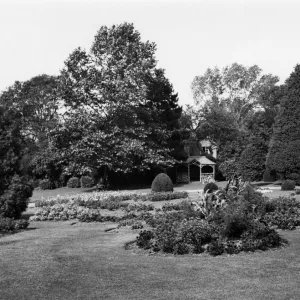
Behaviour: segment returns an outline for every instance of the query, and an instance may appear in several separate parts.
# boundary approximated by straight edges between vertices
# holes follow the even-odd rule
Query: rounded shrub
[[[153,181],[151,187],[152,192],[173,192],[173,184],[170,178],[167,174],[163,173],[161,173],[157,175]]]
[[[67,187],[71,188],[75,188],[80,187],[80,183],[79,178],[75,177],[71,177],[68,181],[67,183]]]
[[[215,191],[218,190],[218,186],[214,183],[212,182],[207,183],[204,187],[204,193],[207,191],[210,193]]]
[[[282,182],[281,189],[282,190],[288,191],[296,189],[295,188],[295,181],[291,180],[287,179],[289,180],[285,180]]]
[[[300,175],[296,173],[292,173],[288,175],[287,178],[291,180],[296,181],[294,182],[298,185],[300,185]]]
[[[45,190],[52,189],[53,185],[49,179],[44,179],[39,182],[39,187],[43,190]]]
[[[80,181],[81,187],[86,188],[92,187],[94,182],[92,177],[88,176],[82,176],[80,179]]]

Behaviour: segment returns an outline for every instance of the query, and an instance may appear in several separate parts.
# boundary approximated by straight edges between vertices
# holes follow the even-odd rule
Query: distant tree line
[[[247,180],[261,180],[263,175],[277,179],[291,178],[300,181],[299,127],[300,66],[297,66],[284,85],[278,85],[279,78],[270,74],[262,74],[262,70],[257,66],[246,67],[236,63],[221,70],[217,68],[207,70],[203,75],[195,77],[191,86],[196,104],[183,109],[178,103],[178,96],[175,92],[163,69],[158,68],[155,56],[156,44],[148,41],[144,42],[133,24],[124,23],[109,27],[103,26],[97,33],[89,52],[78,47],[70,54],[58,76],[39,75],[25,82],[16,82],[0,94],[0,174],[3,179],[0,184],[0,197],[7,192],[13,179],[35,186],[41,180],[47,179],[53,188],[65,185],[70,177],[89,175],[96,179],[107,175],[113,183],[150,182],[160,171],[169,172],[176,163],[184,161],[187,157],[185,147],[194,141],[208,139],[218,146],[218,179],[226,178],[228,167]]]

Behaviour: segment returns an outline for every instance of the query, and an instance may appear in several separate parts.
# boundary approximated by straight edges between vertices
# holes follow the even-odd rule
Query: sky
[[[280,83],[284,83],[300,59],[300,1],[286,0],[234,0],[230,1],[220,0],[178,1],[166,0],[138,1],[62,0],[58,1],[42,0],[0,0],[0,93],[16,81],[25,81],[40,74],[57,75],[64,66],[64,62],[75,48],[79,47],[89,50],[97,31],[104,25],[109,26],[126,22],[132,23],[140,33],[143,41],[148,40],[157,44],[156,58],[159,66],[164,69],[168,78],[179,96],[180,105],[193,104],[191,82],[195,76],[204,74],[207,69],[217,67],[222,68],[236,62],[247,66],[258,65],[264,74],[270,73],[280,78]]]

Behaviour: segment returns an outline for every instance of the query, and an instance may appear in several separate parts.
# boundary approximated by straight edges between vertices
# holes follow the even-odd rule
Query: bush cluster
[[[24,229],[25,229],[29,226],[29,222],[28,221],[24,219],[20,219],[16,220],[11,218],[0,218],[0,233],[8,233],[19,230]]]
[[[137,239],[137,245],[142,248],[146,249],[150,249],[155,252],[159,251],[176,254],[199,253],[206,252],[214,256],[224,253],[231,254],[238,253],[242,251],[254,251],[258,249],[263,250],[280,246],[283,242],[275,230],[270,228],[262,223],[258,222],[247,222],[241,218],[237,219],[229,219],[224,226],[218,226],[214,223],[198,218],[193,218],[181,220],[172,220],[167,216],[161,216],[161,219],[156,224],[153,230],[145,230],[140,233]]]
[[[150,217],[146,221],[149,229],[142,231],[137,239],[137,245],[142,248],[171,253],[175,254],[198,253],[206,252],[212,255],[219,255],[223,253],[231,254],[245,251],[266,250],[270,248],[277,247],[285,243],[285,242],[271,226],[277,226],[281,228],[285,223],[272,218],[272,213],[283,213],[279,218],[284,221],[284,214],[289,212],[293,215],[294,219],[299,221],[298,214],[298,209],[300,203],[296,204],[295,200],[290,199],[288,203],[285,203],[281,200],[270,201],[265,198],[261,194],[256,192],[251,186],[246,186],[237,197],[228,198],[227,206],[206,217],[199,212],[195,212],[186,200],[179,205],[167,205],[163,206],[162,212]]]
[[[282,182],[281,189],[282,190],[288,191],[296,189],[295,188],[295,181],[291,180],[287,179],[289,180],[285,180]]]
[[[157,175],[153,181],[151,187],[152,192],[173,192],[173,184],[170,178],[167,174],[163,173],[161,173]]]

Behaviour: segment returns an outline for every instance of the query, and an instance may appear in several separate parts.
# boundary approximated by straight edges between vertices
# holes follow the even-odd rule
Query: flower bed
[[[85,193],[73,195],[66,195],[53,197],[46,199],[37,200],[34,205],[37,207],[51,206],[57,204],[76,204],[82,206],[92,206],[96,203],[99,203],[105,201],[111,201],[120,202],[136,198],[137,194],[126,192],[94,192],[92,193]]]
[[[137,246],[141,248],[156,252],[164,252],[176,254],[197,253],[205,252],[213,256],[223,254],[221,253],[234,254],[243,251],[266,250],[287,244],[280,236],[274,228],[289,229],[293,229],[300,224],[300,203],[291,198],[281,198],[269,200],[261,194],[254,191],[251,186],[247,186],[235,192],[226,193],[224,190],[222,193],[215,192],[209,195],[204,193],[204,201],[207,201],[202,210],[193,210],[193,203],[188,201],[184,201],[178,205],[171,205],[168,203],[162,207],[159,213],[154,215],[150,215],[146,221],[147,227],[145,230],[141,231],[136,241]],[[212,209],[213,201],[222,199],[227,202],[222,206],[217,206]]]
[[[128,200],[141,201],[164,201],[185,198],[189,197],[187,192],[165,192],[157,193],[141,194],[126,192],[95,192],[93,193],[85,193],[73,195],[58,196],[45,199],[39,200],[35,202],[35,207],[41,207],[52,206],[58,204],[73,204],[90,208],[96,208],[113,210],[127,207],[129,203],[121,203]]]

